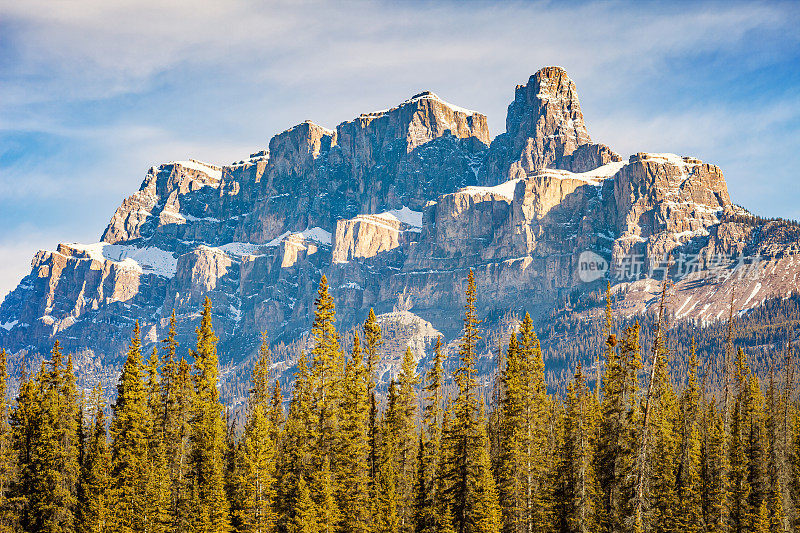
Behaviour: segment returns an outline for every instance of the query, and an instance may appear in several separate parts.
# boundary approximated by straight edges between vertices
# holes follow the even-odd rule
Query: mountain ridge
[[[800,236],[791,225],[769,222],[755,225],[740,221],[749,213],[732,203],[720,168],[694,158],[641,152],[624,159],[608,146],[593,142],[585,125],[575,84],[561,67],[545,67],[516,87],[503,134],[490,138],[485,115],[447,103],[426,90],[387,110],[363,114],[330,130],[308,120],[273,136],[267,148],[231,165],[214,165],[193,160],[172,162],[150,168],[139,189],[120,204],[97,244],[62,244],[54,251],[37,252],[30,272],[0,305],[0,343],[18,359],[44,353],[56,338],[70,351],[85,351],[108,367],[117,365],[134,320],[140,320],[145,344],[162,338],[172,309],[176,310],[182,344],[189,345],[197,311],[206,295],[213,300],[222,361],[234,365],[254,351],[260,330],[275,341],[294,342],[308,330],[316,285],[322,273],[328,276],[344,331],[362,320],[371,306],[380,314],[409,313],[419,321],[418,329],[457,336],[466,271],[474,269],[480,290],[479,311],[493,328],[507,312],[531,311],[536,317],[568,292],[595,290],[609,279],[620,296],[616,310],[626,316],[647,311],[658,289],[658,267],[665,257],[694,257],[697,269],[680,273],[673,263],[677,313],[707,321],[721,318],[735,292],[743,309],[795,287]],[[581,277],[581,254],[590,251],[607,263],[609,275],[586,282]],[[639,277],[620,276],[632,257],[641,259]],[[764,279],[742,277],[742,267],[760,269]],[[420,361],[426,356],[424,344],[410,338]]]

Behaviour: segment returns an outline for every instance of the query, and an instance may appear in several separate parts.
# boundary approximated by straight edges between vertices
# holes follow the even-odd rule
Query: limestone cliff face
[[[561,67],[545,67],[529,78],[528,84],[516,86],[514,101],[509,105],[506,123],[506,131],[493,142],[485,177],[491,184],[511,179],[523,178],[530,174],[545,168],[558,168],[580,173],[588,171],[611,162],[620,161],[620,157],[605,145],[592,144],[584,122],[575,84]]]
[[[736,293],[743,308],[793,288],[799,263],[800,231],[791,223],[753,221],[744,209],[732,203],[720,168],[696,159],[669,154],[638,153],[625,160],[607,146],[592,142],[585,125],[574,83],[560,67],[546,67],[517,88],[508,110],[507,131],[490,140],[485,117],[423,92],[390,109],[361,115],[331,130],[307,121],[272,137],[267,148],[224,167],[191,160],[172,162],[149,169],[139,190],[122,202],[97,244],[61,244],[56,251],[41,251],[34,257],[31,272],[0,306],[0,345],[13,354],[12,359],[46,353],[55,338],[69,351],[85,353],[83,369],[116,368],[134,320],[140,320],[147,344],[163,336],[174,308],[182,346],[191,346],[198,309],[206,296],[212,299],[222,361],[233,366],[225,379],[236,381],[236,366],[256,350],[262,330],[279,343],[300,343],[309,330],[317,282],[325,273],[336,299],[338,320],[343,331],[362,321],[372,306],[385,322],[395,346],[380,365],[387,377],[395,371],[405,345],[412,346],[421,362],[428,361],[431,341],[440,334],[451,340],[458,334],[466,275],[473,268],[480,288],[479,312],[494,328],[508,312],[540,314],[573,290],[597,290],[606,280],[585,280],[579,270],[582,252],[590,251],[610,265],[609,278],[623,297],[619,309],[631,313],[644,311],[658,289],[653,271],[668,254],[674,259],[691,254],[701,267],[689,272],[672,271],[681,301],[677,314],[712,321],[728,303],[725,294]],[[743,257],[763,268],[759,281],[720,280],[719,268],[732,273]],[[621,265],[634,256],[642,263],[638,278],[619,277]],[[293,362],[288,358],[278,363],[289,379]],[[735,258],[720,266],[718,257]]]

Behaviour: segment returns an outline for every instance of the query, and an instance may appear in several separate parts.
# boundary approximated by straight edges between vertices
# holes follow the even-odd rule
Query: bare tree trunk
[[[638,450],[636,492],[635,513],[635,519],[637,524],[642,524],[642,511],[644,496],[644,487],[645,469],[649,432],[649,421],[651,416],[652,406],[653,384],[659,355],[662,349],[662,328],[665,306],[666,295],[668,283],[668,274],[665,275],[662,285],[658,316],[658,322],[652,350],[651,361],[651,369],[645,403],[645,409],[641,442]]]

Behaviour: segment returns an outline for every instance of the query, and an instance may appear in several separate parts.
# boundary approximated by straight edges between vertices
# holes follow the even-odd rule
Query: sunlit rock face
[[[423,365],[429,360],[431,343],[441,334],[450,343],[458,334],[467,271],[473,268],[479,285],[479,312],[490,330],[508,313],[531,312],[537,317],[571,291],[596,290],[610,280],[620,295],[620,313],[645,311],[658,288],[654,270],[667,258],[691,257],[702,267],[682,273],[674,269],[678,315],[703,320],[719,319],[732,294],[743,309],[794,289],[797,271],[798,227],[782,222],[755,222],[730,199],[721,169],[690,157],[642,152],[625,158],[591,139],[582,115],[576,85],[560,67],[545,67],[516,88],[506,121],[506,132],[491,140],[485,115],[450,104],[426,90],[389,109],[363,114],[330,130],[308,120],[273,137],[266,148],[225,166],[190,160],[174,161],[149,169],[139,189],[120,204],[97,244],[60,244],[56,251],[41,251],[33,258],[31,271],[0,306],[0,345],[12,354],[12,363],[46,353],[56,338],[70,351],[83,354],[80,372],[112,379],[135,321],[139,320],[147,345],[163,337],[174,309],[182,348],[187,357],[202,300],[211,298],[226,382],[234,392],[247,377],[244,368],[265,331],[280,355],[275,367],[290,380],[295,357],[306,345],[320,276],[326,275],[337,304],[337,318],[346,346],[350,332],[374,307],[392,339],[380,369],[391,377],[408,345]],[[721,267],[731,271],[743,257],[760,268],[758,281],[708,275],[720,257],[735,258]],[[608,266],[608,274],[588,282],[579,274],[581,253],[588,251]],[[635,256],[641,275],[635,278],[620,276],[619,267]]]

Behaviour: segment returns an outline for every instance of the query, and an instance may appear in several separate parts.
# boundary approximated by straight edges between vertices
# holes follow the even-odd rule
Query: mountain
[[[731,304],[741,311],[793,292],[800,267],[795,260],[800,242],[800,226],[788,221],[759,219],[731,201],[721,169],[695,158],[642,152],[624,158],[605,145],[593,142],[585,125],[575,84],[560,67],[545,67],[517,87],[506,119],[506,132],[491,140],[485,115],[447,103],[427,90],[390,109],[361,115],[330,130],[308,121],[273,136],[267,148],[233,164],[220,166],[192,160],[174,161],[149,169],[138,191],[122,201],[97,244],[60,244],[55,251],[39,251],[33,259],[31,271],[0,305],[0,345],[13,354],[10,361],[35,360],[48,352],[55,338],[75,356],[77,372],[85,377],[113,377],[135,320],[140,320],[145,344],[163,338],[173,308],[177,315],[182,346],[190,347],[203,298],[212,299],[221,358],[233,383],[256,348],[261,330],[275,342],[286,380],[310,326],[317,283],[324,273],[331,284],[342,332],[357,325],[374,306],[390,338],[383,366],[391,376],[407,343],[422,360],[436,335],[452,340],[458,336],[466,273],[473,268],[479,289],[478,309],[488,331],[506,327],[524,310],[541,319],[569,295],[597,291],[610,281],[616,296],[615,310],[626,317],[646,311],[656,299],[665,269],[675,283],[669,307],[676,317],[707,323],[727,317]],[[484,368],[491,369],[489,340]]]

